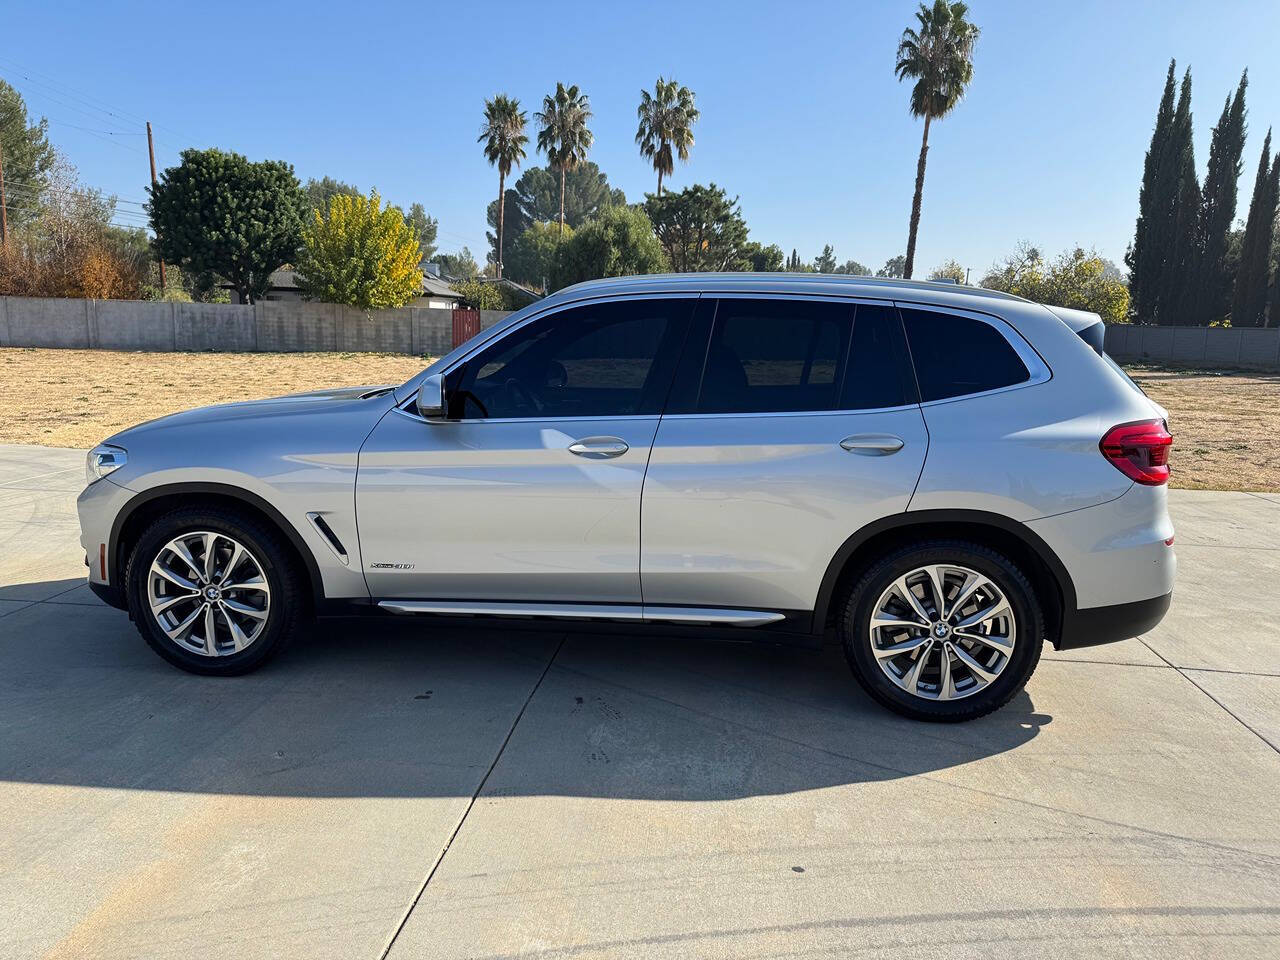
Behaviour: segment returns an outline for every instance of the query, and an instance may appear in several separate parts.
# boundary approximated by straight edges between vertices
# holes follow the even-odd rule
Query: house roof
[[[422,284],[422,295],[457,301],[461,299],[460,295],[441,279],[424,273]],[[270,288],[278,290],[298,290],[295,271],[291,269],[281,269],[272,272],[270,278]],[[230,289],[231,285],[223,282],[222,288]]]

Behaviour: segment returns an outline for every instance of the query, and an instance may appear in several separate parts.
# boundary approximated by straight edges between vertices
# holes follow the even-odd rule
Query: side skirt
[[[613,604],[577,604],[416,600],[384,600],[377,603],[380,608],[397,614],[451,614],[491,616],[540,617],[676,623],[753,627],[784,621],[785,615],[780,612],[719,608],[674,607]]]

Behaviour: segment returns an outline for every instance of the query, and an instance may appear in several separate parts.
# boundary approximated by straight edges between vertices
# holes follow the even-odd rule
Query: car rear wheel
[[[1003,706],[1024,687],[1039,660],[1044,637],[1043,611],[1027,578],[1012,560],[986,546],[962,541],[935,541],[900,548],[872,565],[848,593],[838,626],[848,663],[862,687],[878,702],[908,717],[936,721],[957,721],[978,718]]]
[[[128,560],[125,578],[131,615],[146,642],[166,660],[190,672],[211,675],[237,675],[254,669],[279,652],[296,632],[304,589],[298,566],[277,532],[248,517],[224,510],[184,509],[159,517],[141,535]]]

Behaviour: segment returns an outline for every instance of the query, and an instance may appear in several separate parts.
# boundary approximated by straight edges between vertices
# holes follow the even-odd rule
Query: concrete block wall
[[[317,351],[389,352],[431,356],[440,356],[452,349],[452,311],[415,307],[367,312],[334,304],[280,301],[268,301],[253,305],[168,303],[0,297],[0,346],[18,346],[159,351],[280,352]],[[484,330],[509,315],[503,311],[482,311],[481,325]]]
[[[367,312],[334,304],[274,301],[248,305],[0,297],[0,346],[161,351],[278,352],[319,351],[388,352],[437,357],[452,350],[452,310],[412,307]],[[503,311],[482,311],[481,328],[486,329],[509,315]]]
[[[1280,371],[1280,328],[1226,328],[1111,325],[1106,329],[1106,351],[1116,359],[1134,361],[1145,360],[1189,366],[1215,366],[1274,371]]]

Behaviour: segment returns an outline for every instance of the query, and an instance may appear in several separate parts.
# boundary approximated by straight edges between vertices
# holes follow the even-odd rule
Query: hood
[[[326,413],[347,412],[362,405],[368,405],[371,416],[380,415],[394,399],[392,385],[336,388],[301,393],[266,399],[218,404],[176,413],[136,425],[109,437],[106,442],[127,446],[128,439],[163,430],[188,428],[205,424],[218,424],[266,419],[288,419]]]

